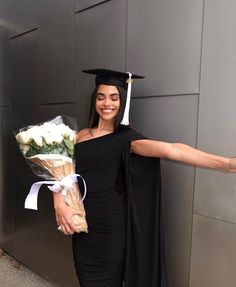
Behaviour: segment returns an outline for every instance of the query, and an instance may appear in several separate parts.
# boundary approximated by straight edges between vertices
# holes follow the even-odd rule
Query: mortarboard
[[[83,72],[90,74],[96,75],[95,82],[96,86],[100,85],[101,84],[118,86],[126,90],[127,94],[125,108],[122,121],[121,122],[122,125],[129,125],[129,111],[130,107],[131,91],[131,87],[133,79],[140,79],[145,77],[143,76],[135,75],[128,72],[122,72],[113,70],[103,69],[91,69],[87,70],[83,70]]]

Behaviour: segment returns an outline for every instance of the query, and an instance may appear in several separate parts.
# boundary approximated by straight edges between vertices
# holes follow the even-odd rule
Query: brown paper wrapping
[[[37,166],[47,171],[52,179],[58,181],[62,180],[65,176],[71,175],[75,173],[75,168],[73,163],[71,159],[67,157],[61,155],[47,154],[41,154],[28,158],[27,159],[33,162]],[[86,215],[83,203],[81,200],[81,195],[78,184],[74,183],[72,187],[73,188],[63,187],[60,191],[64,200],[67,205],[75,209],[79,214],[73,215],[72,220],[74,224],[76,232],[88,232],[88,227],[86,219]]]

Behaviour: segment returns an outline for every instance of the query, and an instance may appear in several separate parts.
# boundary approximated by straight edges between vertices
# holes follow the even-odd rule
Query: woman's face
[[[116,86],[105,85],[101,84],[98,88],[96,96],[96,110],[101,119],[108,121],[114,120],[118,113],[120,108],[120,97],[119,92]]]

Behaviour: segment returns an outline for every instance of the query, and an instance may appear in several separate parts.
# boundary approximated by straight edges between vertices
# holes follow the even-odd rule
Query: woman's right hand
[[[71,235],[76,231],[73,222],[72,218],[75,214],[79,214],[78,211],[71,207],[67,205],[64,201],[60,192],[55,193],[54,191],[53,195],[54,203],[55,215],[58,226],[60,226],[60,231],[64,233],[66,235]]]

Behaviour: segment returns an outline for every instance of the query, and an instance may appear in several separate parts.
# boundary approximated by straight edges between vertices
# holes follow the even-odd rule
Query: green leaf
[[[30,157],[35,155],[39,153],[35,150],[36,149],[31,148],[26,152],[25,156],[28,157]]]
[[[75,150],[74,149],[74,145],[72,141],[68,139],[64,139],[64,142],[67,148],[71,151]]]
[[[35,142],[33,139],[31,139],[28,144],[34,149],[37,150],[40,148]]]

